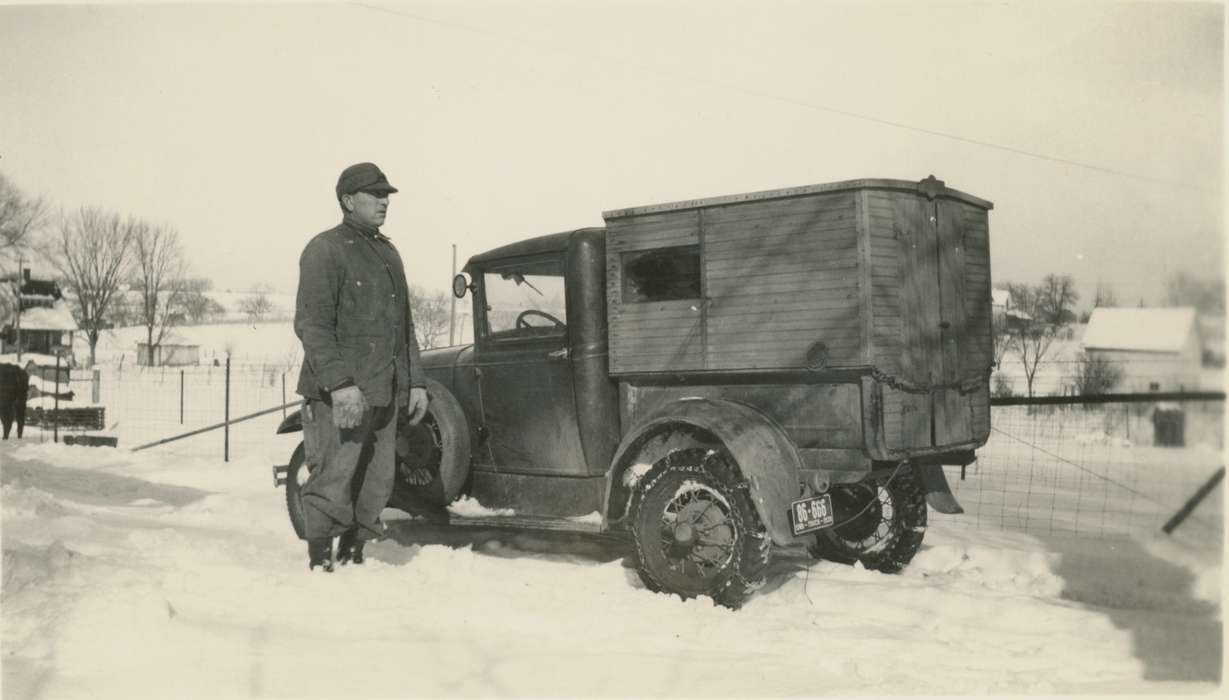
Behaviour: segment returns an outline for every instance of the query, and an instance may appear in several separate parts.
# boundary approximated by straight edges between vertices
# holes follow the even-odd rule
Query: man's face
[[[352,214],[360,223],[374,227],[378,227],[384,224],[389,203],[389,193],[372,193],[360,191],[352,194],[344,195],[343,202],[349,200],[349,207]]]

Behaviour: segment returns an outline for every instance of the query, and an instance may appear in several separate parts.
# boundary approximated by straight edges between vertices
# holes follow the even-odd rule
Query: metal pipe
[[[1203,484],[1171,519],[1165,523],[1162,529],[1169,536],[1194,510],[1219,483],[1224,479],[1226,468],[1222,465],[1207,482]]]
[[[232,421],[216,424],[159,440],[132,448],[130,451],[134,452],[180,440],[224,427],[230,424],[236,424],[272,413],[298,404],[298,401],[266,409],[237,418]]]

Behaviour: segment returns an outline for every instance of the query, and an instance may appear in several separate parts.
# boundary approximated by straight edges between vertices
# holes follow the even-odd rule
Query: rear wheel
[[[865,568],[890,573],[897,573],[910,562],[921,546],[927,524],[927,507],[924,488],[916,471],[910,465],[901,465],[889,477],[834,487],[830,492],[837,524],[818,533],[808,550],[815,557],[846,564],[860,561]]]
[[[649,589],[677,594],[684,598],[706,595],[723,605],[737,609],[762,582],[772,544],[730,457],[721,449],[695,448],[675,451],[658,461],[637,485],[630,516],[639,574]]]

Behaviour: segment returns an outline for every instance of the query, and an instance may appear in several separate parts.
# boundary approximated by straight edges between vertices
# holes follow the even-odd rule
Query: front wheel
[[[287,510],[294,530],[300,539],[306,539],[305,530],[305,519],[302,501],[302,488],[310,474],[310,470],[305,465],[305,450],[304,445],[301,441],[294,451],[287,469],[285,485],[285,493]]]
[[[706,595],[725,606],[737,609],[762,582],[772,545],[745,488],[741,486],[732,459],[721,449],[695,448],[675,451],[658,461],[638,483],[630,516],[639,574],[649,589],[677,594],[684,598]]]
[[[834,487],[831,491],[836,524],[816,534],[808,550],[815,557],[846,564],[861,562],[865,568],[888,573],[897,573],[911,561],[920,548],[927,525],[927,507],[924,489],[919,475],[910,465],[902,464],[887,479],[870,479],[862,482]]]

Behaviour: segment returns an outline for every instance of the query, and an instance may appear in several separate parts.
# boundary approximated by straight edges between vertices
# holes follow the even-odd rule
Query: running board
[[[525,515],[478,517],[466,517],[450,514],[449,525],[466,527],[529,530],[541,530],[561,532],[572,532],[597,535],[602,534],[601,524],[597,522],[572,520],[565,518]]]

